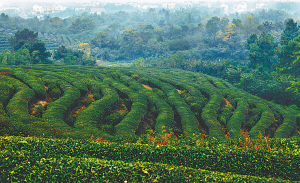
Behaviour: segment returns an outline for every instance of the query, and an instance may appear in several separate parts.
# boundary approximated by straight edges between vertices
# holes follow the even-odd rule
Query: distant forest
[[[73,41],[90,43],[91,53],[97,60],[110,61],[130,61],[134,59],[152,57],[170,56],[176,53],[183,55],[187,59],[193,59],[212,60],[210,61],[231,59],[238,60],[245,60],[247,55],[247,49],[244,48],[245,41],[252,33],[259,34],[262,32],[271,33],[274,37],[275,41],[279,41],[281,33],[285,27],[284,21],[292,16],[285,11],[281,10],[263,10],[255,12],[239,13],[227,15],[223,15],[221,11],[213,11],[206,7],[199,7],[195,6],[174,11],[163,9],[150,9],[146,12],[133,11],[129,12],[124,11],[120,11],[112,13],[102,13],[101,15],[84,13],[64,19],[46,16],[44,20],[40,20],[37,18],[23,19],[19,17],[12,17],[2,14],[0,20],[0,34],[10,34],[22,29],[27,28],[40,34],[40,38],[47,41],[50,49],[54,49],[63,44],[71,46]],[[62,35],[69,35],[69,40],[65,43],[60,40]],[[0,50],[8,48],[0,44]],[[56,47],[52,45],[56,43]]]

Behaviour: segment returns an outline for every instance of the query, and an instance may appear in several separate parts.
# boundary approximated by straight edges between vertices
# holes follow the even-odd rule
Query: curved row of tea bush
[[[4,79],[5,77],[0,76],[0,116],[2,113],[2,115],[6,114],[5,109],[6,111],[6,106],[11,96],[15,93],[13,85],[10,84],[4,81]]]
[[[82,131],[98,131],[97,124],[103,115],[106,109],[107,109],[119,100],[118,94],[114,89],[102,83],[92,80],[89,81],[89,85],[100,89],[103,95],[102,99],[97,100],[91,104],[84,110],[78,113],[78,115],[75,122],[74,127],[79,129]]]
[[[36,92],[39,98],[45,98],[46,94],[46,89],[42,81],[36,77],[32,76],[30,72],[26,72],[23,70],[19,69],[11,73],[18,79],[27,84],[30,88]]]
[[[124,75],[118,74],[121,80],[132,88],[139,92],[140,94],[145,96],[148,100],[156,106],[156,111],[157,109],[158,114],[156,118],[155,130],[157,134],[168,133],[168,130],[163,131],[164,126],[167,129],[171,128],[174,120],[174,115],[171,107],[165,101],[160,99],[156,94],[151,91],[153,90],[146,89],[143,85],[132,78],[128,76]]]
[[[34,118],[29,114],[28,110],[28,106],[30,101],[35,95],[34,91],[20,81],[9,76],[1,76],[1,80],[2,78],[4,80],[15,87],[16,92],[10,100],[6,107],[7,111],[7,114],[11,117],[15,118],[23,122],[23,123],[27,123],[31,122]]]
[[[138,73],[145,78],[145,80],[161,88],[161,89],[166,95],[170,104],[170,105],[174,106],[181,119],[180,120],[180,124],[181,122],[183,132],[189,135],[195,134],[199,133],[198,122],[195,116],[189,107],[180,96],[177,89],[174,88],[174,87],[167,83],[161,81],[161,80],[153,78],[152,76],[143,74],[144,73]]]
[[[146,112],[147,106],[147,101],[144,96],[140,95],[139,93],[134,91],[128,87],[115,80],[108,76],[102,74],[98,74],[99,77],[106,83],[110,85],[114,88],[118,90],[128,96],[128,97],[132,102],[131,109],[130,111],[120,123],[115,126],[115,131],[116,135],[134,136],[139,125]]]
[[[43,115],[43,118],[50,120],[63,121],[65,113],[70,106],[80,97],[80,90],[74,87],[68,83],[62,80],[57,80],[57,81],[64,92],[63,96],[58,99],[55,101],[50,103],[47,107],[47,109]]]
[[[248,104],[246,100],[242,98],[238,98],[237,101],[237,107],[235,111],[233,113],[232,117],[228,120],[227,125],[227,129],[228,129],[231,136],[234,137],[239,137],[241,136],[239,132],[240,132],[242,124],[246,121],[247,116],[248,112]]]

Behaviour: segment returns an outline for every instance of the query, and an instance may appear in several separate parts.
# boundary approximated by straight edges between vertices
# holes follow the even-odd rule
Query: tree
[[[280,40],[281,48],[276,52],[278,56],[278,62],[276,65],[277,69],[282,71],[291,66],[291,64],[293,61],[295,57],[295,53],[299,51],[299,46],[298,46],[300,38],[296,36],[299,36],[299,28],[297,27],[297,23],[292,19],[287,19],[285,22],[285,28],[282,33],[281,36]]]
[[[258,23],[256,20],[256,18],[252,16],[248,16],[245,20],[243,26],[245,32],[247,36],[251,33],[257,33],[257,28],[259,24]]]
[[[102,32],[104,31],[100,32],[99,32],[97,36],[91,40],[92,45],[96,46],[94,47],[105,48],[118,48],[117,43],[114,38],[110,38],[107,32]]]
[[[209,36],[210,36],[214,37],[214,41],[215,39],[216,34],[220,29],[220,18],[219,18],[215,16],[213,17],[207,21],[206,26],[206,30]]]
[[[37,39],[38,35],[38,33],[34,33],[34,31],[30,31],[30,30],[25,28],[21,31],[16,31],[15,36],[10,38],[9,41],[14,51],[15,52],[16,52],[20,49],[28,49],[31,57],[32,58],[31,62],[34,64],[49,64],[52,62],[47,58],[51,56],[51,53],[47,51],[46,47],[44,43]]]
[[[291,40],[298,36],[299,36],[299,27],[297,26],[297,22],[293,22],[295,21],[291,18],[290,18],[285,21],[285,30],[284,28],[282,35],[281,33],[280,44],[283,45],[287,44],[287,41]]]
[[[9,19],[8,15],[5,15],[5,13],[1,13],[0,20],[4,20],[5,21],[9,20]]]
[[[245,48],[249,50],[250,50],[250,45],[256,42],[258,38],[256,34],[251,34],[249,38],[246,40],[246,43]]]
[[[44,42],[38,41],[32,44],[27,44],[22,47],[27,48],[28,48],[30,52],[31,56],[34,56],[32,62],[34,64],[50,64],[53,62],[48,59],[51,55],[52,54],[48,51],[47,50]]]
[[[190,48],[190,43],[185,39],[178,39],[170,41],[169,45],[169,49],[172,51],[187,50]]]
[[[20,48],[17,52],[12,52],[8,50],[3,50],[5,51],[0,52],[0,65],[27,65],[31,64],[31,57],[28,49],[24,49]]]
[[[220,28],[222,32],[225,32],[226,27],[229,25],[229,19],[227,17],[223,17],[220,21]]]
[[[58,17],[53,17],[55,18],[51,18],[49,21],[50,25],[54,28],[56,29],[60,29],[64,26],[64,22]]]
[[[88,30],[92,30],[96,27],[94,21],[91,19],[87,17],[85,18],[78,18],[74,21],[73,21],[69,27],[69,30],[70,32],[75,34],[78,33]]]
[[[137,56],[140,56],[142,52],[142,42],[141,40],[139,31],[132,27],[133,26],[128,26],[126,30],[123,32],[122,36],[122,40],[120,44],[121,45],[121,49],[124,54],[127,58],[132,59],[137,58]]]
[[[91,51],[90,47],[88,43],[80,43],[78,46],[78,50],[83,52],[84,53],[83,55],[80,63],[76,63],[79,65],[85,65],[92,66],[96,65],[96,61],[93,57],[92,55],[91,57]]]
[[[34,33],[34,31],[30,31],[30,30],[26,28],[21,31],[18,30],[15,34],[15,36],[10,38],[9,40],[10,44],[14,51],[16,51],[21,48],[24,44],[32,44],[38,41],[37,36],[38,38],[38,32]]]
[[[78,58],[83,58],[81,57],[85,54],[84,53],[83,51],[74,51],[65,47],[63,44],[62,46],[58,47],[57,50],[54,51],[53,58],[57,60],[59,60],[68,56],[73,55],[71,56],[76,56]]]
[[[111,24],[108,28],[108,31],[107,32],[112,34],[112,36],[118,39],[120,34],[122,33],[120,32],[124,30],[124,26],[119,24],[113,23],[115,24]]]
[[[275,51],[277,49],[278,45],[274,40],[274,38],[271,34],[263,32],[262,32],[258,39],[254,42],[256,43],[251,43],[254,39],[255,41],[255,36],[254,34],[250,40],[250,37],[247,41],[247,43],[249,39],[250,47],[250,49],[248,55],[250,62],[250,66],[253,67],[257,67],[261,65],[261,66],[265,67],[270,68],[272,64],[272,60],[274,59]]]
[[[267,33],[270,33],[274,28],[273,24],[272,23],[272,22],[265,21],[264,23],[263,21],[263,24],[258,26],[257,29],[263,32],[263,31]]]
[[[63,45],[58,48],[58,49],[54,51],[54,59],[58,60],[65,65],[85,65],[94,66],[96,63],[95,59],[90,55],[91,53],[90,48],[88,43],[82,43],[78,45],[78,50],[72,50],[67,48]]]

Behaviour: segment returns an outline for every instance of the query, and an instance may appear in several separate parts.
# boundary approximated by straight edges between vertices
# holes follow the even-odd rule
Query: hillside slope
[[[134,139],[148,130],[153,129],[159,134],[169,133],[169,129],[176,134],[190,136],[194,134],[203,133],[221,140],[227,135],[239,138],[241,130],[249,132],[250,137],[256,137],[260,134],[272,137],[285,138],[299,135],[299,126],[300,112],[259,98],[234,87],[226,81],[213,77],[204,74],[172,69],[166,69],[107,67],[59,66],[48,66],[16,67],[0,67],[0,113],[1,135],[6,134],[15,135],[21,133],[27,135],[61,137],[83,138],[87,139],[92,135],[111,140],[125,137]]]

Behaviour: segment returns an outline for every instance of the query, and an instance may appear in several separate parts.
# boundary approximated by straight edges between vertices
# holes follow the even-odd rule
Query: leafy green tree
[[[299,51],[299,46],[298,46],[300,38],[296,36],[299,36],[299,29],[296,21],[295,23],[293,19],[287,19],[285,22],[285,28],[282,33],[280,38],[281,50],[280,48],[277,52],[278,58],[278,63],[276,63],[276,66],[279,71],[283,71],[290,67],[295,58],[295,53]]]
[[[140,36],[140,32],[131,26],[128,26],[126,30],[123,32],[122,36],[122,40],[120,44],[121,45],[121,49],[124,54],[127,58],[132,59],[136,58],[136,57],[141,55],[142,51],[142,42]]]
[[[144,58],[141,57],[141,58],[133,60],[133,62],[132,62],[134,67],[145,67],[146,63],[145,65],[145,61]]]
[[[225,32],[226,27],[229,25],[229,19],[227,17],[223,17],[220,21],[220,28],[222,32]]]
[[[63,28],[64,24],[63,20],[58,17],[53,17],[55,18],[51,18],[49,21],[49,23],[51,26],[52,27],[56,29],[60,29]]]
[[[73,21],[69,27],[69,31],[72,33],[77,34],[75,33],[80,33],[87,30],[92,30],[96,28],[94,20],[87,17],[85,18],[78,18],[74,21]]]
[[[277,65],[276,63],[277,69],[283,73],[287,73],[294,76],[299,76],[300,72],[300,36],[299,36],[290,41],[288,41],[287,45],[283,45],[281,49],[278,52],[278,54],[280,58],[278,61]]]
[[[78,58],[83,58],[81,57],[85,54],[84,53],[83,51],[74,51],[71,49],[66,48],[63,44],[62,46],[58,47],[57,50],[54,51],[53,58],[57,60],[59,60],[68,56],[73,55],[71,56],[76,56]]]
[[[250,66],[253,67],[259,67],[260,65],[264,67],[270,68],[272,64],[272,61],[275,57],[275,50],[277,49],[278,45],[274,40],[274,38],[271,34],[263,32],[262,32],[258,39],[253,43],[250,44],[250,49],[248,55],[250,62]],[[252,39],[249,39],[247,41],[249,40],[249,43],[256,39],[254,35]]]
[[[262,22],[264,23],[260,25],[256,28],[259,30],[263,32],[263,31],[267,33],[270,33],[274,28],[273,24],[271,23],[273,22],[264,21],[266,22]]]
[[[28,49],[30,52],[31,56],[33,56],[32,64],[50,64],[53,62],[47,58],[51,56],[51,53],[48,51],[47,50],[44,42],[38,41],[34,43],[29,45],[24,45],[24,48],[28,48]]]
[[[30,30],[26,28],[21,31],[18,30],[15,34],[15,36],[10,38],[9,40],[10,44],[14,51],[16,51],[22,47],[23,45],[28,44],[32,44],[38,41],[37,36],[38,38],[38,33]]]
[[[234,19],[233,18],[232,23],[236,25],[236,27],[240,28],[241,26],[242,28],[242,21],[239,19]]]
[[[91,40],[92,45],[96,47],[103,48],[107,48],[116,49],[118,48],[118,44],[115,39],[116,38],[113,38],[109,37],[109,33],[101,31],[96,37]]]
[[[212,36],[214,39],[215,41],[216,34],[220,29],[220,18],[215,16],[213,17],[207,21],[206,26],[206,30],[209,36]]]
[[[7,15],[4,14],[6,13],[1,13],[0,18],[0,20],[8,21],[9,20],[9,16]]]
[[[256,42],[258,38],[256,34],[251,34],[249,38],[247,38],[245,48],[249,50],[250,50],[250,45]]]
[[[34,64],[49,64],[52,62],[47,58],[51,56],[51,53],[47,51],[46,47],[44,43],[37,39],[38,35],[38,33],[34,33],[34,31],[30,31],[29,29],[24,29],[21,31],[16,31],[15,36],[10,38],[9,41],[14,51],[16,52],[20,49],[28,49],[30,53],[32,60],[30,61]]]
[[[54,51],[54,55],[53,58],[57,60],[58,60],[65,65],[86,65],[93,66],[96,64],[96,60],[90,55],[90,51],[86,51],[88,50],[83,48],[87,45],[88,45],[87,43],[83,43],[79,45],[79,46],[81,50],[75,51],[67,48],[63,45],[58,48],[58,49]]]
[[[121,33],[121,31],[125,30],[124,29],[124,26],[123,25],[114,23],[115,24],[112,24],[108,26],[108,31],[107,31],[110,35],[111,33],[113,37],[118,39]]]
[[[298,36],[299,36],[299,27],[297,26],[297,22],[293,22],[295,21],[291,18],[290,18],[285,21],[285,28],[282,33],[281,35],[280,42],[281,45],[285,45],[288,44],[288,40],[289,41]]]
[[[177,40],[173,40],[169,42],[169,49],[172,51],[184,50],[188,50],[190,48],[190,44],[187,40],[183,39],[175,39]]]
[[[32,59],[31,57],[28,49],[27,49],[22,48],[15,52],[14,52],[7,50],[3,50],[5,51],[0,52],[0,65],[28,65],[32,63],[31,60]]]
[[[258,32],[257,28],[259,24],[256,19],[256,18],[252,16],[248,16],[245,20],[243,24],[244,31],[246,34],[248,36],[253,33],[257,33]]]

